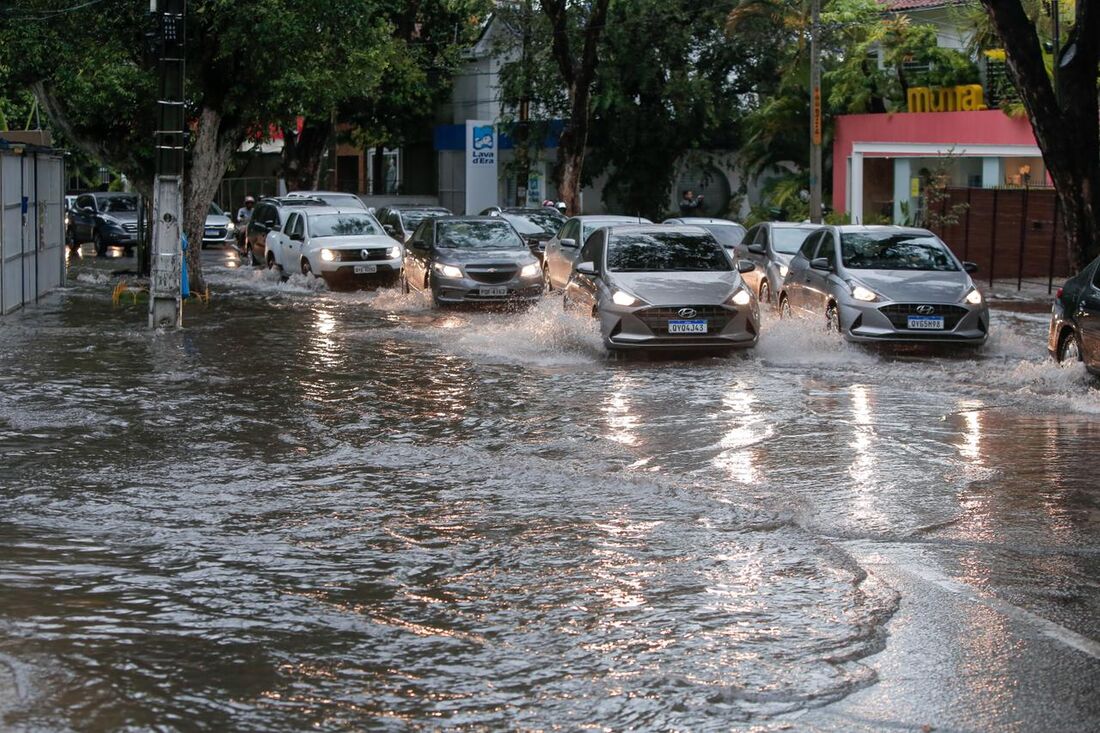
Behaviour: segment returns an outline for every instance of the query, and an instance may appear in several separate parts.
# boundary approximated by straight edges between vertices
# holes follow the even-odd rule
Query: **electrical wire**
[[[13,10],[0,10],[0,15],[8,19],[34,21],[41,20],[46,20],[77,11],[105,1],[103,0],[84,0],[86,1],[69,7],[50,10],[46,9],[37,10],[21,14]]]

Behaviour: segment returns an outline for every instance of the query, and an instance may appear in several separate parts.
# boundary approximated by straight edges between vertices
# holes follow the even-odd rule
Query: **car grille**
[[[388,248],[368,248],[366,257],[362,257],[362,248],[358,249],[341,249],[335,250],[338,260],[346,262],[365,261],[377,261],[390,259],[388,252]]]
[[[131,233],[136,233],[138,230],[138,224],[135,222],[125,222],[122,226],[125,231]]]
[[[736,312],[721,306],[704,306],[651,307],[636,312],[635,316],[641,320],[655,335],[676,338],[698,338],[700,334],[668,334],[668,321],[673,320],[698,320],[705,319],[708,323],[708,334],[720,333],[726,326]],[[685,308],[691,308],[697,312],[693,318],[683,318],[678,312]]]
[[[224,239],[227,233],[225,228],[206,228],[204,231],[204,238],[211,239]]]
[[[508,263],[502,264],[476,265],[467,265],[465,269],[467,276],[475,281],[490,284],[494,284],[505,283],[515,278],[518,269],[514,264]]]
[[[895,328],[908,330],[908,316],[942,316],[944,320],[944,330],[953,330],[968,312],[966,308],[956,305],[930,304],[895,304],[880,307],[879,309],[890,321]],[[935,310],[931,313],[919,313],[917,309],[923,305],[929,305]]]

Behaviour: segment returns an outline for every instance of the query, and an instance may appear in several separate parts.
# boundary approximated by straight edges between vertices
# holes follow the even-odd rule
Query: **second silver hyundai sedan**
[[[591,312],[599,321],[605,347],[610,350],[647,349],[745,348],[756,345],[759,329],[759,309],[756,299],[739,274],[754,266],[750,261],[735,261],[709,232],[694,226],[636,225],[604,228],[591,235],[580,252],[580,260],[563,293],[565,308]]]
[[[928,230],[889,226],[828,226],[809,236],[791,262],[779,296],[780,313],[786,316],[798,311],[818,320],[829,329],[841,333],[847,340],[865,342],[886,341],[983,343],[989,334],[989,309],[969,274],[977,269],[972,263],[961,263],[940,239]]]

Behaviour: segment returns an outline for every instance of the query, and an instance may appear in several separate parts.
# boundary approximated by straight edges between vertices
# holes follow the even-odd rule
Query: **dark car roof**
[[[405,210],[420,210],[424,209],[429,210],[435,210],[450,211],[441,205],[423,204],[388,204],[379,208],[384,209],[400,211]]]
[[[693,224],[623,224],[604,227],[614,234],[649,233],[662,233],[675,232],[685,234],[712,236],[704,227]]]
[[[90,195],[97,198],[118,197],[137,197],[137,194],[133,192],[117,191],[108,191],[106,192],[92,192]]]

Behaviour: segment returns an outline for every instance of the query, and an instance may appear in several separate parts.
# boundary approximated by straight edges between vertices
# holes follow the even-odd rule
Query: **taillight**
[[[1057,299],[1061,299],[1063,295],[1063,288],[1059,287],[1056,292],[1055,294],[1055,298]]]

